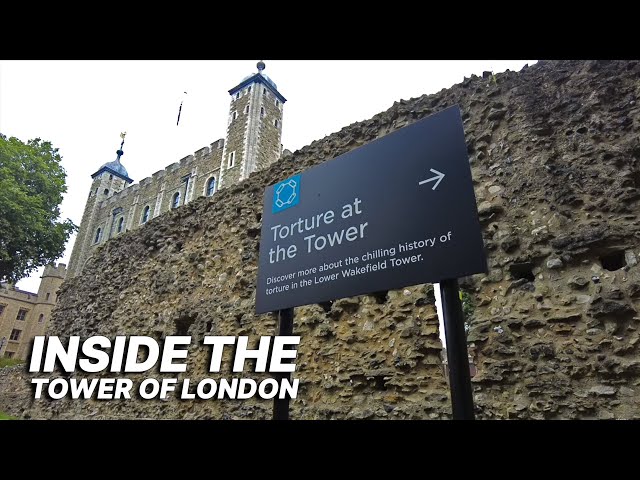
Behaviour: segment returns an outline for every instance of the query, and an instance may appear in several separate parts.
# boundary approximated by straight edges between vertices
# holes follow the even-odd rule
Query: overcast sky
[[[62,215],[79,225],[91,182],[91,175],[104,163],[115,159],[120,140],[119,132],[127,131],[122,162],[132,179],[137,182],[172,163],[225,136],[230,98],[228,91],[248,75],[255,73],[257,61],[0,61],[0,133],[25,141],[38,137],[52,142],[59,150],[67,176],[67,191],[61,207]],[[501,72],[508,69],[518,71],[526,64],[534,64],[534,60],[502,61],[276,61],[265,60],[265,73],[276,83],[279,91],[287,100],[284,109],[282,142],[285,148],[293,151],[355,122],[363,120],[389,108],[395,101],[437,92],[461,81],[472,74],[481,75],[483,71]],[[17,283],[19,288],[36,293],[40,280],[42,269]],[[75,236],[69,240],[64,256],[59,260],[68,264]],[[176,125],[178,109],[183,100],[180,124]]]

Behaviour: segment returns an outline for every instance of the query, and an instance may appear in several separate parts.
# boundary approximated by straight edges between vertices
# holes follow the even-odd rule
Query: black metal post
[[[448,360],[450,389],[453,415],[453,420],[474,420],[474,409],[472,389],[471,384],[466,336],[464,328],[464,318],[460,299],[457,279],[451,279],[440,282],[441,297],[446,339],[447,356]]]
[[[291,336],[293,333],[294,308],[288,308],[278,311],[278,336]],[[289,398],[279,399],[277,395],[275,398],[274,396],[273,413],[273,420],[289,420]],[[273,374],[279,382],[285,378],[290,378],[290,374],[287,372],[281,372]]]

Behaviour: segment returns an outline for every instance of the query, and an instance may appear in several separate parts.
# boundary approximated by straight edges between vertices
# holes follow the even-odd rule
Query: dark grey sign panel
[[[256,300],[256,312],[261,313],[367,293],[456,278],[486,271],[486,261],[459,107],[454,106],[267,188],[265,192]]]

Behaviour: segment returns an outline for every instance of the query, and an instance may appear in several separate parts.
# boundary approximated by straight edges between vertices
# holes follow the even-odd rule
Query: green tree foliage
[[[61,158],[51,143],[37,138],[24,143],[14,137],[8,138],[0,133],[0,279],[14,282],[26,276],[39,267],[54,261],[63,254],[66,241],[77,228],[70,220],[58,221],[60,213],[59,206],[66,191],[65,179],[66,173],[60,164]]]

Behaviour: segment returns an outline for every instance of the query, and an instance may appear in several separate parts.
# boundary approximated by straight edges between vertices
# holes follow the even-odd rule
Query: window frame
[[[144,224],[148,222],[149,218],[150,207],[151,206],[147,205],[143,208],[142,218],[141,219],[141,224]]]
[[[215,193],[217,181],[215,176],[211,176],[207,181],[205,184],[205,196],[209,197],[211,196]],[[213,187],[212,189],[210,188],[213,181]]]

